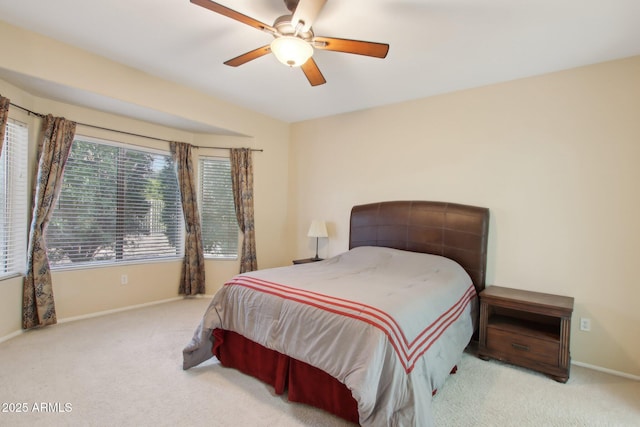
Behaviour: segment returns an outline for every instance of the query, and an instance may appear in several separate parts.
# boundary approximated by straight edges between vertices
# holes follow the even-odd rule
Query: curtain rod
[[[141,137],[143,138],[170,143],[172,141],[170,140],[134,133],[93,125],[79,122],[75,122],[80,125],[97,129],[102,130],[110,131],[131,136]],[[24,111],[30,115],[34,115],[40,118],[44,118],[45,115],[38,113],[16,104],[10,102],[10,105]],[[195,148],[223,149],[230,150],[230,147],[207,147],[191,145]],[[262,149],[249,149],[252,151],[261,152],[265,151]]]

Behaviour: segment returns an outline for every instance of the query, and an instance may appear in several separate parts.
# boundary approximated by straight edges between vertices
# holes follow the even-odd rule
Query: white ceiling
[[[271,42],[272,36],[183,0],[0,0],[0,19],[12,24],[103,56],[159,77],[192,87],[215,97],[287,122],[295,122],[520,78],[640,54],[640,0],[328,0],[313,26],[316,35],[389,43],[390,49],[386,59],[316,50],[314,57],[328,83],[312,88],[300,69],[288,69],[270,54],[236,68],[223,65],[224,61]],[[46,85],[4,70],[0,77],[42,95],[99,109],[154,121],[154,113],[95,95]],[[219,0],[221,4],[268,24],[287,12],[283,0]],[[185,122],[175,126],[200,131],[197,124]]]

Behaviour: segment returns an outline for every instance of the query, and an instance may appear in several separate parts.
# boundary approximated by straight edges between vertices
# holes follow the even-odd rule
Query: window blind
[[[76,137],[65,170],[62,189],[46,233],[49,259],[53,269],[86,265],[183,257],[183,219],[176,173],[170,154],[86,137]]]
[[[238,250],[238,227],[233,197],[230,162],[228,158],[201,157],[199,160],[200,206],[204,251],[206,257],[221,258],[237,258]]]
[[[25,124],[9,119],[6,128],[3,147],[0,156],[0,277],[7,277],[13,275],[24,274],[26,269],[26,251],[28,226],[27,222],[28,216],[27,164],[28,130]]]

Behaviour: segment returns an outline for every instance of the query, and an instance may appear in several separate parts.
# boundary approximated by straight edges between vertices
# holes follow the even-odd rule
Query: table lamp
[[[321,237],[328,237],[326,225],[324,221],[317,220],[313,220],[309,229],[308,233],[308,237],[316,237],[316,252],[315,257],[311,259],[315,261],[321,260],[318,256],[318,239]]]

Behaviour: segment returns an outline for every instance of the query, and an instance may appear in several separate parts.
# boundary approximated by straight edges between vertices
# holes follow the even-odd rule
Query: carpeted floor
[[[26,333],[0,344],[0,426],[150,426],[345,426],[349,424],[319,410],[304,405],[289,403],[284,396],[275,396],[270,387],[233,370],[222,367],[213,360],[187,371],[181,369],[181,350],[190,339],[208,303],[208,299],[187,299],[58,325]],[[434,399],[434,415],[438,426],[640,426],[640,383],[574,366],[568,384],[560,384],[542,375],[496,362],[481,361],[471,354],[465,354],[457,374],[453,374]]]

